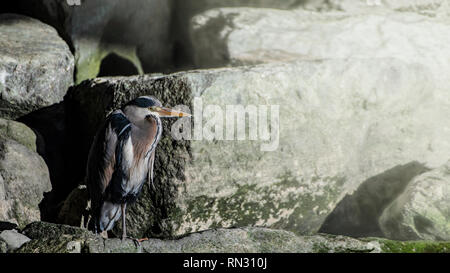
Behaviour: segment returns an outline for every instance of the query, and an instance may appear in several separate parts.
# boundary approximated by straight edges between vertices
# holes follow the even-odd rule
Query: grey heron
[[[163,107],[160,101],[150,96],[141,96],[125,104],[122,108],[111,113],[97,132],[91,147],[88,158],[86,182],[91,202],[91,220],[88,228],[98,234],[112,229],[116,221],[122,217],[122,239],[126,239],[126,205],[135,202],[146,181],[153,183],[153,168],[155,157],[155,149],[161,137],[162,130],[161,117],[185,117],[190,115],[186,113]]]

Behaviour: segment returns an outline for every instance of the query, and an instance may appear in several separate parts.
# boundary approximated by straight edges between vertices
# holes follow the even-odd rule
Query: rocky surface
[[[36,20],[25,16],[10,14],[1,14],[0,19],[0,116],[14,119],[38,109],[61,101],[67,90],[73,83],[74,60],[68,46],[58,35],[55,29]]]
[[[27,227],[23,232],[33,239],[14,252],[19,253],[136,253],[256,253],[348,253],[415,252],[420,253],[424,252],[445,253],[450,253],[450,244],[446,242],[437,243],[424,241],[408,242],[399,242],[376,238],[354,239],[349,237],[320,234],[312,236],[298,236],[291,232],[280,230],[253,227],[228,229],[214,229],[198,233],[191,234],[185,237],[173,240],[150,239],[138,245],[132,240],[128,239],[124,241],[120,239],[105,239],[79,228],[61,225],[50,224],[42,222],[35,222]]]
[[[413,1],[407,0],[338,0],[307,0],[304,5],[306,8],[318,10],[338,10],[347,12],[372,11],[378,9],[387,9],[405,12],[414,12],[433,17],[443,15],[448,15],[449,6],[447,1],[443,0],[415,0]]]
[[[174,3],[173,24],[177,34],[173,38],[177,52],[179,65],[183,66],[184,65],[192,66],[194,63],[192,42],[190,38],[190,31],[189,26],[193,17],[207,10],[215,8],[226,7],[251,7],[258,8],[291,9],[299,6],[306,1],[300,0],[285,0],[281,1],[273,0],[175,0]],[[324,3],[315,3],[314,8],[325,5]],[[218,55],[220,51],[218,48]]]
[[[450,5],[442,0],[397,1],[333,0],[260,0],[185,0],[81,1],[78,7],[65,0],[20,1],[16,2],[16,10],[40,19],[56,29],[31,18],[9,14],[0,14],[0,116],[20,122],[0,119],[0,222],[0,230],[5,234],[32,238],[16,252],[85,253],[139,252],[449,252],[450,229],[449,188],[449,134],[450,99],[448,92],[450,53],[447,49],[449,42]],[[185,105],[195,112],[193,120],[184,119],[185,133],[194,140],[176,140],[169,133],[180,121],[164,120],[164,136],[157,148],[155,167],[155,188],[146,184],[137,203],[129,207],[127,215],[128,234],[133,237],[152,237],[138,246],[132,240],[104,239],[85,230],[89,205],[88,195],[83,181],[88,151],[96,130],[107,114],[140,95],[156,95],[166,106]],[[263,128],[244,125],[248,132],[255,132],[259,139],[250,139],[247,134],[239,141],[213,140],[209,137],[227,134],[225,111],[229,105],[249,106],[246,110],[264,111],[263,106],[279,106],[268,110],[272,133],[262,141]],[[196,70],[171,74],[149,74],[144,76],[91,78],[98,76],[132,75],[192,68],[224,68]],[[0,237],[0,253],[16,248],[7,237]],[[75,56],[77,83],[59,103],[73,81],[74,62],[71,50]],[[10,229],[20,229],[32,221],[52,221],[72,226],[35,222],[18,233]],[[252,112],[237,117],[237,122],[253,119]],[[118,224],[109,236],[116,237],[122,232]],[[382,236],[397,240],[425,240],[400,242],[374,238]],[[261,119],[252,124],[261,126]]]
[[[3,253],[7,253],[8,249],[7,243],[2,239],[0,237],[0,254]]]
[[[6,138],[2,136],[0,139],[0,220],[5,221],[12,222],[22,227],[31,222],[36,221],[41,219],[39,205],[43,198],[43,193],[51,191],[51,184],[47,166],[44,161],[38,154],[15,140]],[[19,128],[23,129],[21,125]]]
[[[14,230],[6,230],[0,233],[0,239],[4,241],[6,243],[7,247],[7,251],[11,251],[15,250],[19,248],[24,244],[30,241],[31,239],[20,233]],[[1,249],[0,252],[1,254]]]
[[[72,191],[69,195],[65,200],[58,214],[57,221],[60,223],[70,225],[72,226],[85,227],[89,218],[89,194],[86,185],[80,185]]]
[[[225,111],[225,105],[280,105],[280,119],[279,144],[274,151],[265,152],[260,149],[269,141],[195,141],[185,142],[173,141],[169,133],[171,124],[166,124],[164,137],[158,146],[156,165],[156,192],[145,188],[138,204],[130,208],[129,217],[130,233],[137,237],[147,234],[173,236],[218,227],[257,225],[287,229],[302,234],[316,233],[342,197],[353,192],[360,185],[391,170],[421,159],[419,166],[434,168],[447,162],[450,146],[447,135],[440,130],[446,127],[450,106],[445,88],[434,84],[434,77],[421,65],[412,66],[395,59],[350,59],[344,60],[305,61],[229,69],[203,70],[170,75],[121,78],[105,78],[86,82],[70,91],[66,101],[71,116],[77,117],[70,126],[77,132],[83,132],[84,145],[78,158],[85,158],[96,128],[107,113],[139,95],[150,94],[159,97],[164,104],[171,106],[179,104],[192,105],[193,97],[202,98],[204,110],[209,105],[218,105]],[[392,183],[408,184],[414,176],[407,171],[394,174],[402,179],[393,179]],[[380,196],[392,186],[385,182],[379,193],[366,193]]]
[[[28,127],[24,124],[19,122],[4,119],[0,118],[0,137],[5,138],[11,139],[25,146],[30,150],[35,152],[37,151],[36,146],[36,136],[34,132]]]
[[[411,182],[403,193],[391,204],[384,211],[380,219],[380,225],[385,236],[391,239],[402,240],[450,240],[450,160],[446,164],[441,167],[423,174],[417,177]]]
[[[449,17],[441,18],[431,18],[414,13],[400,12],[383,9],[377,10],[370,9],[356,13],[348,13],[340,11],[320,12],[313,12],[300,9],[291,11],[268,9],[234,8],[211,9],[192,18],[190,31],[196,67],[204,68],[303,59],[393,58],[415,66],[424,66],[437,77],[447,77],[438,72],[448,68],[449,51],[443,49],[448,42],[448,31]]]
[[[347,195],[338,203],[332,213],[329,214],[319,230],[321,233],[345,235],[353,237],[384,237],[385,235],[380,226],[379,219],[384,211],[405,189],[416,177],[430,170],[418,162],[412,162],[404,165],[397,166],[367,180],[362,183],[355,192]]]
[[[67,147],[72,147],[73,143],[69,142],[66,136],[66,119],[64,103],[59,103],[48,107],[42,108],[27,115],[20,118],[19,121],[24,123],[36,133],[36,141],[37,151],[43,158],[49,170],[50,178],[52,185],[52,191],[47,195],[41,206],[41,212],[42,220],[47,221],[55,221],[62,202],[64,201],[73,189],[77,186],[79,181],[74,179],[74,175],[70,173],[70,165],[67,164],[67,157],[70,158],[71,154],[67,153]]]

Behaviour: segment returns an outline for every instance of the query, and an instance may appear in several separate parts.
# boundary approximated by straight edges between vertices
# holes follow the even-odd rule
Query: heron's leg
[[[122,213],[122,241],[126,239],[126,213],[125,215],[126,211],[126,203],[125,203],[121,205]]]

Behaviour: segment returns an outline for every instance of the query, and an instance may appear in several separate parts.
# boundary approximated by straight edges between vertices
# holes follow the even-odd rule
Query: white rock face
[[[351,13],[360,12],[371,12],[384,9],[400,11],[413,12],[432,17],[447,16],[450,7],[448,1],[444,0],[306,0],[300,6],[308,10],[323,11],[328,11],[332,10],[337,11],[343,11]]]
[[[299,59],[340,59],[357,58],[366,59],[394,58],[414,67],[421,66],[425,73],[432,73],[438,80],[448,76],[440,72],[449,68],[450,52],[446,46],[450,41],[450,31],[448,20],[431,18],[408,12],[394,12],[383,10],[366,13],[353,13],[331,12],[319,13],[302,10],[288,11],[265,9],[229,8],[211,10],[193,18],[191,29],[191,37],[193,42],[196,64],[200,67],[213,67]]]
[[[391,239],[406,240],[416,240],[420,239],[427,240],[450,240],[450,160],[446,164],[439,168],[423,174],[412,181],[408,186],[404,193],[385,210],[380,219],[380,224],[381,228],[387,237]]]

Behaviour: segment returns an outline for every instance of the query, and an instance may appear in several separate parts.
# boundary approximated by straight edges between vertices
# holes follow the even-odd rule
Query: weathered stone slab
[[[314,12],[301,9],[287,11],[285,10],[247,8],[220,8],[206,11],[194,17],[191,22],[190,33],[193,46],[193,53],[196,67],[204,68],[243,65],[291,60],[367,58],[395,58],[412,65],[426,65],[438,77],[446,77],[439,72],[449,68],[450,53],[446,48],[450,38],[449,22],[447,18],[427,17],[415,13],[394,11],[387,9],[366,9],[365,11],[352,13],[339,11],[321,12]]]
[[[351,193],[362,183],[390,169],[416,161],[431,169],[446,163],[450,149],[448,123],[450,105],[445,86],[439,85],[427,68],[418,64],[412,65],[393,59],[351,59],[346,60],[308,61],[227,69],[203,70],[167,75],[148,75],[140,77],[103,78],[85,82],[69,92],[65,103],[74,120],[69,121],[72,134],[82,146],[72,152],[82,174],[91,141],[100,122],[107,114],[135,97],[146,94],[156,95],[165,105],[172,106],[180,104],[192,106],[194,98],[202,98],[204,110],[207,105],[217,105],[225,109],[225,105],[279,105],[279,146],[272,152],[261,151],[261,145],[269,141],[195,141],[174,141],[169,134],[173,121],[165,121],[163,138],[156,151],[156,190],[150,190],[146,185],[138,203],[129,209],[128,217],[129,233],[136,237],[144,235],[174,236],[211,228],[254,225],[286,229],[301,234],[311,234],[317,232],[326,218],[345,194]]]
[[[21,227],[33,221],[39,221],[41,217],[39,205],[43,198],[43,193],[51,191],[51,184],[48,169],[43,159],[35,152],[30,150],[25,146],[11,139],[2,137],[0,139],[0,221],[6,221],[14,223]]]
[[[61,101],[69,88],[73,83],[74,60],[68,46],[58,35],[55,29],[36,20],[28,17],[12,14],[1,14],[0,19],[0,116],[12,119],[17,118],[38,109]]]

